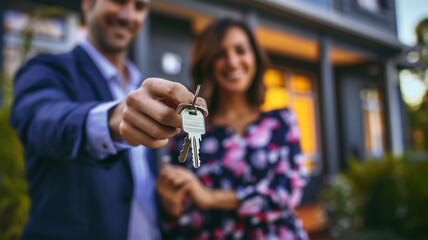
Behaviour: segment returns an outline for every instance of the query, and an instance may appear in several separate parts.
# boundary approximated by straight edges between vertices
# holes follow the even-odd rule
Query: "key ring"
[[[181,103],[177,106],[176,110],[178,114],[182,114],[180,113],[186,108],[192,108],[192,104]],[[197,105],[194,105],[193,108],[194,109],[201,111],[204,116],[206,110],[202,107]]]

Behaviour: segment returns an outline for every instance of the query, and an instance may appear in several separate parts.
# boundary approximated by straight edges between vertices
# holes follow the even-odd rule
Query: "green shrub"
[[[361,161],[354,159],[348,161],[349,169],[337,175],[329,182],[328,187],[321,193],[321,200],[323,204],[331,222],[331,232],[332,236],[339,239],[428,239],[428,159],[412,160],[410,155],[395,157],[387,154],[384,158]]]
[[[7,76],[0,68],[0,88],[2,100],[0,103],[0,239],[19,239],[24,225],[28,217],[29,205],[29,200],[24,168],[23,153],[22,147],[17,137],[15,132],[9,125],[8,121],[9,119],[10,105],[12,101],[12,78]],[[23,42],[19,47],[22,60],[26,59],[28,53],[31,49],[32,40],[34,36],[34,24],[40,19],[58,16],[66,16],[66,9],[54,6],[53,7],[41,8],[36,9],[32,12],[27,26],[21,31],[20,36]]]
[[[15,131],[8,125],[9,111],[9,107],[0,108],[0,217],[0,239],[18,239],[26,222],[29,208],[29,200],[27,192],[27,184],[24,175],[24,166],[22,152],[22,147],[15,134]]]

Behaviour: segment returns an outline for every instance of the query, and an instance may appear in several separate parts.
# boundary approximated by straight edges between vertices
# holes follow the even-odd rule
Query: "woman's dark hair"
[[[221,53],[221,43],[227,31],[233,27],[237,27],[243,30],[246,34],[248,38],[255,56],[256,62],[256,72],[253,80],[247,94],[248,102],[253,106],[259,107],[264,101],[265,91],[266,89],[262,79],[266,68],[266,59],[264,54],[261,50],[251,29],[243,22],[239,20],[228,18],[224,18],[213,22],[200,33],[196,39],[194,44],[191,65],[191,71],[194,90],[199,82],[202,84],[199,96],[203,97],[207,102],[209,111],[212,113],[216,112],[218,105],[218,87],[214,78],[213,69],[214,62],[219,54]]]

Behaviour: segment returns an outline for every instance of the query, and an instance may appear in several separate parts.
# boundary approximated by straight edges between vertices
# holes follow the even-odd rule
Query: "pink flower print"
[[[200,176],[200,179],[202,183],[206,186],[212,186],[213,183],[211,177],[208,175],[202,175],[204,176]]]
[[[218,140],[214,137],[210,137],[206,139],[205,138],[203,142],[202,140],[201,152],[207,153],[208,154],[212,154],[218,151],[219,145],[219,144]]]
[[[240,161],[236,161],[233,165],[232,170],[233,168],[233,172],[236,177],[242,177],[248,170],[249,169],[245,162],[246,161],[241,160]]]
[[[297,239],[292,232],[283,226],[282,225],[279,229],[279,233],[278,240],[295,240]]]
[[[256,190],[257,192],[262,194],[267,195],[269,188],[269,181],[266,179],[261,180],[258,184],[257,183]]]
[[[287,123],[289,126],[296,125],[297,121],[297,118],[295,114],[293,113],[295,112],[289,111],[282,111],[281,110],[280,115],[286,124]]]
[[[270,164],[274,164],[278,161],[279,157],[279,149],[271,149],[273,150],[269,150],[267,154],[268,154],[268,160]]]
[[[184,214],[180,216],[178,220],[179,224],[179,225],[183,226],[190,225],[192,220],[190,214]]]
[[[213,230],[213,237],[217,239],[221,239],[224,238],[224,235],[222,231],[220,230],[222,229],[217,228]]]
[[[276,164],[276,168],[275,170],[278,175],[281,175],[286,173],[286,170],[287,172],[289,168],[289,164],[287,160],[285,159],[281,159],[277,165]]]
[[[289,193],[283,188],[278,188],[276,192],[276,196],[279,198],[279,202],[280,206],[284,206],[288,205],[289,197]]]
[[[302,191],[298,190],[294,190],[292,194],[291,195],[290,201],[289,205],[291,209],[295,209],[293,208],[297,207],[301,200],[302,196]]]
[[[296,125],[292,125],[291,127],[290,125],[290,129],[286,137],[286,140],[293,144],[296,144],[299,140],[300,136],[300,132],[298,127]]]
[[[301,190],[304,185],[304,180],[299,177],[301,176],[298,176],[297,172],[293,171],[293,172],[289,174],[290,179],[292,188],[292,191],[290,199],[290,207],[292,208],[296,207],[299,203],[301,199],[302,195],[302,191]]]
[[[238,210],[238,215],[242,216],[246,216],[253,215],[259,213],[264,202],[264,198],[263,198],[260,196],[256,196],[249,199],[248,199],[243,202]]]
[[[270,212],[266,213],[266,221],[271,222],[273,222],[277,220],[281,217],[281,213],[282,214],[280,210],[273,210]]]
[[[215,126],[212,124],[206,124],[206,132],[211,132],[215,131]]]
[[[270,143],[267,145],[267,149],[270,151],[276,150],[279,149],[280,145],[279,145],[275,143]]]
[[[232,189],[232,185],[230,180],[228,179],[220,179],[220,185],[222,189]]]
[[[233,233],[234,239],[241,239],[244,232],[243,233],[244,227],[244,225],[242,224],[236,224],[232,231]]]
[[[267,239],[265,237],[265,234],[263,230],[259,229],[255,231],[255,239],[263,240]]]
[[[209,238],[209,233],[207,231],[203,231],[200,235],[196,237],[196,239],[201,240],[208,240]]]
[[[197,229],[201,227],[202,225],[203,217],[201,213],[197,211],[193,211],[192,214],[192,228]]]
[[[279,125],[278,121],[276,119],[270,118],[266,118],[262,120],[262,121],[258,126],[251,129],[249,134],[245,137],[251,147],[262,147],[267,145],[271,138],[272,133],[272,129]]]
[[[304,178],[309,175],[308,169],[307,168],[305,164],[306,159],[304,155],[302,154],[297,154],[294,159],[295,165],[296,165],[296,169],[298,173],[301,178]],[[306,184],[306,180],[303,184],[304,185]]]
[[[235,176],[240,177],[244,175],[248,171],[248,167],[246,163],[244,158],[245,154],[246,146],[245,140],[238,136],[239,135],[235,135],[230,138],[225,140],[223,144],[226,150],[222,160],[222,165],[227,168],[231,169],[234,172]]]
[[[234,136],[228,139],[225,139],[223,143],[224,146],[226,151],[224,156],[222,160],[223,165],[227,167],[231,165],[233,161],[241,159],[245,156],[245,148],[246,144],[244,140],[235,134]]]
[[[227,235],[228,234],[232,233],[235,227],[235,221],[230,219],[228,221],[227,219],[223,226],[223,233]]]
[[[266,152],[263,150],[257,150],[259,151],[255,151],[251,156],[250,159],[253,165],[256,169],[265,169],[267,165],[267,159]]]
[[[242,200],[243,199],[247,197],[248,195],[252,194],[255,189],[252,185],[249,185],[244,188],[241,187],[237,189],[236,193],[238,198]]]

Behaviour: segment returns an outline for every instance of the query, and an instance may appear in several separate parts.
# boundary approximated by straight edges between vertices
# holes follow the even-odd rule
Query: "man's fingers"
[[[200,97],[198,97],[195,104],[200,106],[204,108],[205,110],[204,116],[207,117],[208,117],[208,109],[205,99],[204,99]]]
[[[166,104],[169,106],[173,105],[174,102],[176,107],[180,103],[189,103],[189,104],[193,103],[194,98],[194,94],[188,90],[185,86],[181,84],[176,82],[172,82],[164,79],[158,78],[148,78],[142,83],[141,87],[146,89],[154,96],[158,97],[162,99],[166,99],[168,103]],[[198,97],[196,103],[196,104],[201,106],[207,111],[207,107],[205,100]],[[208,116],[208,112],[206,111],[206,116]]]
[[[146,129],[145,133],[151,137],[155,139],[163,139],[171,137],[177,134],[177,128],[171,127],[164,125],[159,124],[151,118],[141,113],[136,111],[131,108],[125,108],[123,112],[123,120],[137,129]]]
[[[144,96],[145,92],[135,91],[128,95],[126,102],[129,107],[150,117],[160,124],[172,127],[180,127],[180,123],[181,121],[180,116],[176,113],[175,109],[168,106],[162,102],[150,96],[145,95]]]
[[[180,103],[192,103],[194,95],[190,92],[189,92],[185,86],[179,83],[170,81],[164,79],[158,78],[149,78],[144,80],[142,84],[142,88],[147,88],[150,93],[154,96],[160,97],[161,98],[170,100],[175,101],[177,105]]]
[[[150,136],[144,132],[127,123],[126,121],[122,121],[119,128],[120,133],[124,140],[129,144],[133,146],[136,146],[140,144],[147,146],[147,147],[155,149],[156,148],[160,148],[166,146],[168,142],[168,138],[162,139],[156,139]]]
[[[176,108],[179,103],[193,103],[194,95],[182,84],[158,78],[147,78],[141,85],[139,89],[129,94],[126,100],[126,107],[122,112],[122,120],[119,127],[120,136],[128,143],[135,146],[141,144],[151,148],[157,148],[165,146],[168,142],[168,138],[173,136],[177,133],[177,129],[181,127],[181,118],[176,112]],[[207,110],[205,99],[197,98],[196,104],[201,106]],[[208,116],[207,111],[204,116]]]

